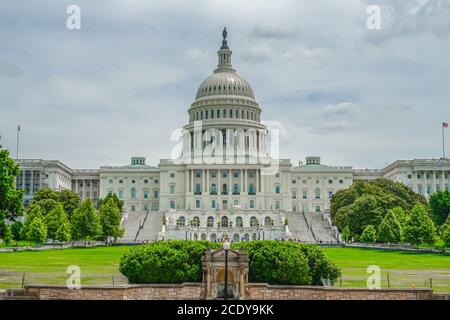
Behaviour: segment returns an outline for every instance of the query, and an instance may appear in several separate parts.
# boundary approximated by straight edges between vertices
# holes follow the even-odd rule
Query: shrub
[[[220,247],[221,243],[214,243],[203,241],[169,240],[137,246],[132,249],[121,258],[120,265],[120,272],[127,277],[130,283],[170,283],[197,282],[201,281],[201,258],[204,254],[206,250]]]
[[[321,285],[321,278],[334,280],[340,275],[340,271],[326,256],[321,248],[313,245],[308,245],[285,241],[265,240],[267,241],[255,241],[231,244],[234,249],[243,248],[249,257],[249,282],[264,282],[275,284]],[[205,241],[168,240],[135,247],[123,256],[120,262],[120,270],[128,279],[130,283],[170,283],[197,282],[201,281],[201,258],[206,250],[220,248],[223,244]]]
[[[262,282],[271,284],[298,285],[306,285],[311,284],[312,280],[311,271],[308,264],[308,260],[305,255],[300,246],[294,243],[288,242],[266,240],[264,241],[255,241],[239,243],[233,246],[236,248],[243,247],[250,260],[249,265],[249,282]]]
[[[369,225],[365,227],[361,235],[360,240],[361,242],[368,243],[372,243],[376,242],[377,238],[376,235],[376,231],[373,225]]]

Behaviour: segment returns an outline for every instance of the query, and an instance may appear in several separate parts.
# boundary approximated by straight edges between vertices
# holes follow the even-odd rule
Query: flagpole
[[[17,138],[16,153],[16,160],[20,159],[19,158],[19,139],[20,125],[18,125],[17,132]]]
[[[443,156],[443,160],[445,160],[445,138],[444,131],[445,127],[443,123],[442,128],[442,140]]]

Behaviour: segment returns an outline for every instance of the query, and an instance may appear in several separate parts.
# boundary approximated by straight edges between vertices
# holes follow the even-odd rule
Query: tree
[[[22,222],[19,221],[15,221],[11,226],[11,230],[12,232],[13,238],[16,242],[17,245],[21,239],[21,231],[23,227],[23,226]]]
[[[33,204],[27,207],[27,211],[25,217],[25,222],[21,230],[21,238],[24,239],[28,239],[28,233],[30,229],[30,226],[32,222],[36,217],[41,217],[39,218],[43,219],[42,212],[40,206],[35,204]]]
[[[22,214],[23,208],[23,200],[24,190],[16,190],[16,178],[20,172],[20,168],[9,155],[9,151],[5,149],[4,150],[0,144],[0,224],[2,224],[6,219],[12,221]]]
[[[410,215],[405,225],[404,236],[405,241],[412,244],[417,246],[417,245],[425,243],[428,244],[433,244],[435,241],[436,233],[436,229],[433,222],[424,206],[420,204],[416,204],[411,211]]]
[[[110,193],[103,199],[99,199],[98,201],[98,205],[99,209],[100,207],[103,203],[107,202],[111,199],[113,200],[120,212],[121,212],[124,204],[124,201],[119,199],[117,195],[114,193]]]
[[[63,208],[69,219],[70,221],[70,218],[74,210],[79,207],[81,201],[79,195],[76,193],[70,190],[63,190],[58,193],[58,201],[62,204]]]
[[[351,240],[351,235],[350,230],[348,225],[347,225],[342,232],[342,236],[344,240],[345,241],[347,242]]]
[[[391,209],[393,213],[396,217],[400,224],[402,228],[403,229],[408,218],[408,214],[404,211],[402,207],[393,207],[395,208]]]
[[[369,225],[365,227],[362,233],[360,238],[361,242],[368,243],[375,243],[377,239],[376,235],[376,231],[373,225]]]
[[[60,242],[64,242],[72,240],[71,239],[71,226],[69,222],[68,221],[64,221],[58,228],[55,234],[55,238],[54,239]]]
[[[56,208],[59,203],[58,201],[50,198],[46,199],[41,199],[37,201],[33,200],[31,205],[38,205],[40,206],[42,215],[45,216],[51,211]]]
[[[395,214],[393,209],[388,211],[388,212],[382,221],[378,228],[378,233],[377,237],[379,241],[384,242],[389,242],[396,243],[401,242],[402,238],[402,231],[403,233],[402,227]]]
[[[29,229],[27,235],[27,240],[34,242],[37,244],[45,242],[45,241],[47,237],[47,229],[43,220],[40,216],[36,216],[31,222],[29,226]]]
[[[115,238],[123,236],[123,229],[120,228],[121,217],[121,213],[114,200],[110,198],[108,201],[102,203],[100,207],[99,212],[100,221],[102,232],[102,238],[106,241],[110,236]]]
[[[3,238],[4,244],[8,246],[11,242],[13,238],[12,234],[11,227],[10,225],[5,225],[3,231]]]
[[[53,209],[45,216],[44,221],[47,227],[47,237],[54,240],[56,239],[56,235],[59,228],[63,225],[64,225],[68,224],[68,220],[67,215],[64,211],[63,207],[61,203],[57,202],[57,203],[54,209]],[[69,229],[70,231],[70,227],[69,225]]]
[[[384,211],[377,197],[373,195],[368,194],[360,197],[351,205],[341,208],[336,215],[335,223],[339,229],[343,230],[348,225],[352,234],[360,234],[365,226],[370,225],[379,225],[384,215]]]
[[[72,217],[72,237],[75,239],[84,239],[86,244],[88,238],[94,238],[101,233],[101,228],[98,214],[94,208],[92,201],[88,199],[82,202],[81,206],[74,211]]]
[[[37,202],[46,199],[51,199],[57,201],[58,201],[58,192],[48,188],[42,188],[35,192],[35,193],[33,196],[33,202]]]
[[[443,224],[446,220],[449,215],[450,211],[450,190],[446,189],[448,190],[442,191],[438,191],[434,193],[430,196],[429,203],[431,209],[432,217],[436,225],[439,226]]]

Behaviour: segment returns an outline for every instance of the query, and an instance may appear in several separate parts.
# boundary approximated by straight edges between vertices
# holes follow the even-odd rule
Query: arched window
[[[252,238],[253,241],[257,240],[257,236],[256,233],[253,233]]]
[[[200,112],[201,117],[201,121],[203,118],[203,111]]]
[[[131,193],[130,191],[131,195],[131,198],[134,199],[136,198],[136,190],[133,186],[133,188],[131,188]]]
[[[226,118],[226,111],[227,110],[223,109],[223,118]]]
[[[239,194],[239,185],[238,184],[234,184],[233,189],[233,193],[235,194]]]
[[[194,233],[194,240],[198,240],[198,236],[197,233]]]
[[[185,226],[186,220],[185,222],[185,218],[184,216],[180,216],[177,220],[176,222],[177,226]]]
[[[251,240],[250,239],[250,237],[248,233],[247,232],[244,236],[244,240],[247,241]]]
[[[211,216],[210,215],[207,219],[207,227],[209,228],[213,228],[214,226],[214,218]]]
[[[201,187],[199,183],[196,184],[195,192],[196,194],[200,194],[201,192]]]
[[[201,235],[201,240],[206,240],[206,235],[207,234],[203,233]]]
[[[192,226],[194,226],[198,227],[200,224],[200,220],[198,216],[195,216],[192,221]]]
[[[233,236],[233,242],[239,242],[240,238],[239,239],[239,234],[235,233]]]
[[[170,193],[173,194],[175,193],[175,186],[176,185],[172,184],[170,186]]]
[[[229,111],[229,117],[232,118],[233,118],[233,113],[231,109]]]
[[[217,113],[217,118],[220,118],[220,111],[218,108]]]
[[[239,228],[243,227],[243,221],[242,217],[238,216],[236,219],[236,227],[240,227]]]
[[[211,242],[216,242],[217,238],[216,234],[211,234],[210,239]]]
[[[273,226],[273,220],[268,216],[266,216],[265,219],[265,223],[264,223],[266,227],[270,227]]]
[[[254,191],[254,187],[253,183],[250,183],[249,188],[249,194],[254,194],[255,192]]]
[[[321,195],[320,188],[316,188],[315,191],[315,197],[316,199],[320,199],[321,197]]]
[[[280,185],[278,184],[276,185],[275,186],[275,192],[276,194],[280,194]]]
[[[228,217],[224,216],[221,218],[221,227],[228,227]]]
[[[258,221],[256,217],[254,216],[253,215],[250,219],[250,226],[253,227],[257,226],[258,225]]]

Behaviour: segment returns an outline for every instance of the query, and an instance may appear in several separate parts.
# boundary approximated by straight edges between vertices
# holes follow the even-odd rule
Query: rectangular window
[[[343,180],[341,180],[343,179],[339,180],[339,184],[343,184]]]
[[[148,197],[148,191],[144,191],[144,199],[147,199]]]
[[[254,200],[250,200],[250,208],[253,209],[254,207]]]
[[[331,191],[328,192],[329,199],[331,199],[333,196],[333,192]]]
[[[199,178],[201,177],[201,175],[200,171],[197,171],[196,173],[196,177]]]
[[[234,171],[233,173],[233,177],[235,178],[239,178],[237,177],[239,176],[238,171]]]
[[[120,190],[118,193],[118,195],[119,199],[123,199],[123,191]]]
[[[196,203],[196,208],[200,208],[200,200],[197,199],[195,203]]]
[[[159,192],[158,191],[154,191],[154,199],[158,199],[159,195]]]
[[[145,204],[143,206],[143,211],[148,211],[148,206],[149,205]]]
[[[276,200],[275,205],[275,209],[279,210],[280,208],[280,201],[278,200]]]
[[[135,211],[135,205],[131,205],[131,211]]]
[[[328,183],[331,184],[333,183],[333,180],[329,179],[331,180],[328,180]]]
[[[296,191],[292,191],[292,198],[295,199],[296,199]]]
[[[111,185],[113,183],[113,179],[109,179],[108,181]]]
[[[307,191],[303,191],[302,196],[303,199],[307,199]]]
[[[173,173],[170,173],[170,177],[173,178],[175,177],[175,173],[171,172]]]
[[[321,210],[320,209],[320,205],[319,205],[317,206],[316,207],[316,212],[320,212]]]
[[[174,200],[170,200],[170,207],[171,209],[175,209],[175,201]]]
[[[144,179],[144,183],[147,184],[148,184],[148,179]]]
[[[216,207],[216,200],[212,200],[211,202],[211,206],[214,210]]]

